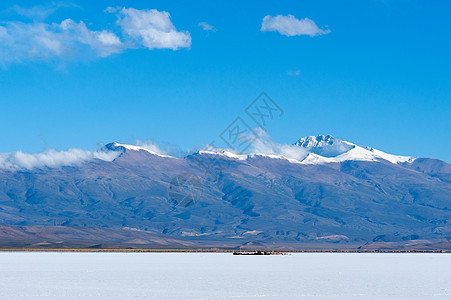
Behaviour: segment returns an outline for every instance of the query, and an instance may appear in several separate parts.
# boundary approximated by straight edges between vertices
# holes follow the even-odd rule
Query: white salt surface
[[[0,299],[204,299],[451,299],[451,254],[381,254],[313,253],[293,254],[289,256],[234,256],[230,254],[168,253],[58,253],[40,252],[22,253],[2,252],[0,256]]]

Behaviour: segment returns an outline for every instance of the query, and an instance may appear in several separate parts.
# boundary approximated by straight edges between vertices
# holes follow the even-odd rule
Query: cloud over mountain
[[[289,159],[300,160],[304,159],[308,153],[304,148],[293,145],[285,144],[281,144],[274,142],[268,134],[264,130],[260,129],[254,129],[258,136],[256,139],[254,139],[248,152],[251,154],[255,153],[269,155],[280,155]]]
[[[109,144],[97,150],[93,151],[75,148],[60,151],[53,149],[48,149],[39,153],[26,153],[19,151],[8,153],[0,153],[0,169],[3,169],[12,171],[37,169],[44,168],[57,168],[65,166],[78,166],[83,163],[89,162],[97,159],[106,162],[110,162],[119,157],[122,152],[128,150],[137,151],[144,150],[150,153],[162,156],[167,157],[166,152],[150,140],[142,141],[138,140],[134,145],[129,145],[114,143]]]
[[[30,170],[36,168],[53,168],[65,166],[71,166],[78,165],[84,162],[90,161],[97,159],[104,161],[111,161],[118,157],[119,153],[118,152],[101,150],[95,151],[91,151],[79,149],[71,149],[64,151],[59,151],[52,149],[50,149],[43,152],[30,154],[19,151],[11,153],[0,153],[0,169],[4,169],[13,171],[20,170]]]

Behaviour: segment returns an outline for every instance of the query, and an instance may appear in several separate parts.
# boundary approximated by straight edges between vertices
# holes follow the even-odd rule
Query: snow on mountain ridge
[[[148,148],[148,147],[133,145],[126,144],[122,144],[115,142],[105,145],[106,149],[113,151],[116,151],[121,150],[125,152],[126,150],[141,151],[145,151],[153,155],[159,156],[161,157],[174,158],[174,157],[162,154]],[[156,151],[156,146],[155,149]]]
[[[250,158],[254,158],[258,156],[262,157],[266,157],[274,159],[284,159],[289,161],[293,163],[300,163],[300,161],[280,155],[274,154],[253,153],[247,154],[237,154],[229,151],[223,150],[218,150],[220,149],[216,150],[218,151],[204,150],[197,152],[201,155],[216,155],[243,161],[248,159]]]
[[[215,150],[217,151],[207,150],[202,150],[198,152],[201,155],[205,154],[208,155],[217,155],[224,156],[228,158],[231,158],[241,160],[245,160],[249,157],[247,155],[243,154],[237,154],[230,151],[223,150],[219,149]]]

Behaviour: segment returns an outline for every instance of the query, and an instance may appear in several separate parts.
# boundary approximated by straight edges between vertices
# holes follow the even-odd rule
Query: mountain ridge
[[[322,161],[316,164],[284,159],[274,154],[245,155],[208,150],[177,158],[122,144],[108,144],[110,148],[121,154],[111,160],[93,159],[69,166],[15,170],[0,169],[0,225],[22,228],[32,226],[58,226],[115,229],[134,228],[140,231],[185,240],[205,246],[243,245],[253,242],[274,247],[284,245],[294,248],[317,244],[319,248],[342,247],[361,247],[375,243],[404,243],[414,240],[430,241],[448,239],[451,235],[451,165],[439,160],[405,157],[401,160],[387,161],[380,153],[346,142],[356,146],[334,157],[325,157],[309,152],[312,157],[320,157]],[[366,150],[362,159],[348,153],[356,149]]]

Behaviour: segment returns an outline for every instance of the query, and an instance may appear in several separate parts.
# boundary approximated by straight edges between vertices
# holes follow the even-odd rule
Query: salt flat
[[[90,253],[4,252],[0,254],[0,299],[266,299],[451,299],[451,254],[432,254],[316,253],[302,253],[285,256],[235,256],[231,254],[199,253]]]

